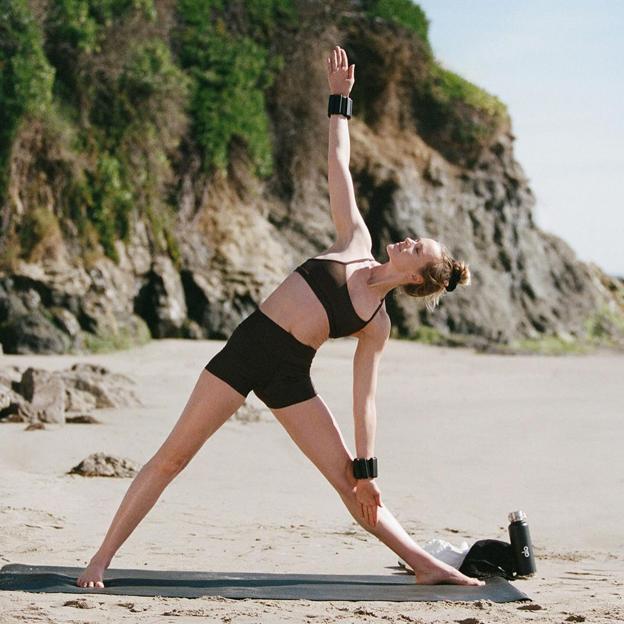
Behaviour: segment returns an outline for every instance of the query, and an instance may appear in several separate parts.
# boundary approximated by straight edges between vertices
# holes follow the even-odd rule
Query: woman
[[[212,358],[201,373],[182,414],[166,440],[133,480],[101,545],[76,583],[79,587],[103,587],[102,576],[115,553],[155,503],[164,489],[182,470],[210,436],[243,404],[250,389],[267,405],[300,448],[336,489],[352,516],[414,569],[416,583],[480,585],[484,582],[468,577],[427,553],[414,542],[382,503],[372,464],[376,418],[374,404],[378,364],[390,332],[390,321],[383,304],[385,295],[398,285],[413,296],[424,297],[429,308],[435,305],[443,291],[469,281],[468,267],[450,258],[443,247],[433,239],[407,239],[387,246],[388,261],[383,265],[371,258],[371,237],[357,208],[349,168],[348,113],[330,115],[328,172],[331,210],[337,233],[336,242],[322,254],[303,263],[237,327],[223,349]],[[352,335],[359,338],[354,357],[354,413],[357,457],[370,460],[356,462],[365,472],[358,472],[330,410],[314,388],[308,372],[317,349],[330,337]],[[354,82],[354,65],[348,66],[346,52],[337,45],[326,62],[330,94],[348,97]]]

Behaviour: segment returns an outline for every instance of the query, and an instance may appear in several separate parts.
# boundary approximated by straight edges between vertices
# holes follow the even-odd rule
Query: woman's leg
[[[155,454],[143,467],[131,483],[116,513],[101,545],[85,570],[77,580],[76,585],[83,587],[103,587],[102,575],[116,552],[156,502],[164,489],[183,469],[205,442],[244,402],[246,397],[204,368],[201,373],[180,417],[167,438]]]
[[[305,455],[312,461],[338,492],[351,514],[359,524],[378,538],[414,569],[417,583],[424,584],[450,583],[457,584],[482,585],[483,581],[463,575],[455,568],[437,559],[418,546],[402,527],[385,505],[378,509],[377,524],[374,528],[368,524],[361,512],[361,507],[355,496],[356,479],[352,475],[351,462],[353,458],[346,447],[343,437],[332,414],[321,397],[317,396],[284,408],[271,409],[273,413]]]

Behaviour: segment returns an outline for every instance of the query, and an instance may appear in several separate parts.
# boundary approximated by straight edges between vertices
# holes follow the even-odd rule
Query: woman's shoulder
[[[378,345],[382,349],[390,336],[391,328],[391,321],[386,309],[385,300],[370,322],[366,324],[363,328],[351,335],[353,336]]]

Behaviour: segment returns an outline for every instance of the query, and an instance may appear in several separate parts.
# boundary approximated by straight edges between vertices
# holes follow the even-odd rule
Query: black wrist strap
[[[343,96],[339,94],[330,94],[328,102],[328,118],[333,114],[340,114],[346,116],[349,120],[352,115],[352,99],[347,96]]]
[[[357,458],[353,460],[353,476],[357,479],[363,479],[376,478],[378,475],[378,464],[376,456],[371,458]]]

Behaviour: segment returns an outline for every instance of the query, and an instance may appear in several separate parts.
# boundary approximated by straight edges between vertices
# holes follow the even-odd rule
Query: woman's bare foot
[[[417,584],[453,584],[475,586],[481,586],[485,585],[485,581],[465,575],[455,568],[437,559],[433,559],[429,564],[419,566],[418,570],[414,570]]]
[[[92,558],[88,565],[83,572],[78,578],[75,584],[80,587],[104,587],[103,578],[103,572],[108,568],[108,563],[104,561]]]

